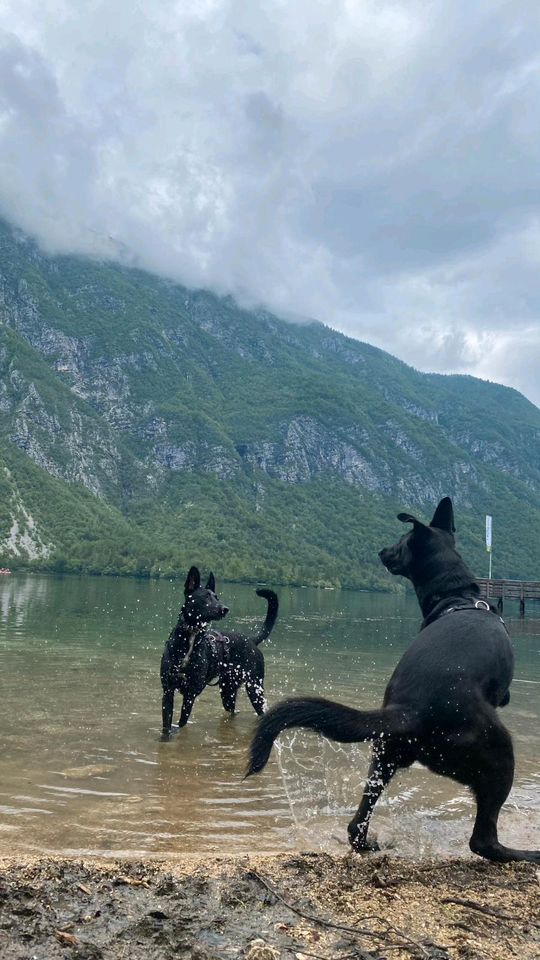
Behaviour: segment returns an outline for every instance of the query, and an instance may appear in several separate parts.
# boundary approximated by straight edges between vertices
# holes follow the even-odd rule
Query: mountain
[[[537,579],[540,535],[540,411],[515,390],[469,377],[421,374],[382,350],[346,337],[319,323],[292,324],[265,312],[240,309],[231,299],[191,290],[134,269],[70,257],[49,257],[20,232],[0,223],[0,425],[3,443],[0,458],[0,561],[13,567],[165,576],[180,575],[194,561],[225,579],[389,588],[393,583],[377,561],[378,550],[402,532],[394,516],[398,509],[415,510],[426,519],[438,498],[449,493],[455,500],[461,549],[480,575],[486,573],[484,514],[494,515],[494,575]]]

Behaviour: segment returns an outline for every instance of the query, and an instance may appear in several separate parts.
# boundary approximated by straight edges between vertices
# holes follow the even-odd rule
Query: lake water
[[[159,663],[163,644],[182,604],[182,584],[99,578],[16,576],[0,580],[0,855],[47,853],[151,856],[282,851],[295,848],[345,851],[346,825],[359,800],[369,757],[369,745],[335,745],[303,730],[287,734],[263,774],[242,783],[248,745],[256,718],[244,692],[238,696],[239,713],[232,719],[224,715],[217,688],[208,688],[195,704],[190,724],[167,743],[160,743],[161,698]],[[280,588],[280,620],[265,645],[268,702],[296,692],[328,696],[362,708],[379,705],[387,678],[422,618],[412,597]],[[402,856],[467,854],[474,810],[472,799],[461,786],[415,767],[396,776],[376,808],[372,823],[381,843]],[[514,736],[517,758],[515,786],[500,819],[502,841],[540,849],[540,618],[540,609],[529,603],[526,620],[520,621],[511,605],[504,614],[515,643],[517,664],[510,705],[502,713]],[[261,619],[266,606],[251,587],[223,584],[218,593],[232,611],[228,622],[249,633]]]

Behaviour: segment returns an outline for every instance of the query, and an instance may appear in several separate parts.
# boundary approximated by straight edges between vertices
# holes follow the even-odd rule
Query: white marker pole
[[[492,575],[492,516],[486,514],[486,548],[489,555],[489,578],[491,581]]]

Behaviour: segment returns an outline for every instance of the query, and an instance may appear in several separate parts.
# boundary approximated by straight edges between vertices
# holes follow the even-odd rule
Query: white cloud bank
[[[0,16],[0,213],[37,237],[47,250],[116,257],[195,285],[236,294],[243,302],[264,304],[281,313],[315,317],[391,351],[421,369],[467,372],[513,385],[540,404],[540,9],[536,1],[394,0],[176,0],[2,0]]]

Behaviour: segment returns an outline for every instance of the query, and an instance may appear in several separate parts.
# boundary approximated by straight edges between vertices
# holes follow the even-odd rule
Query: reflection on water
[[[36,612],[46,604],[54,581],[48,578],[42,577],[37,578],[8,576],[1,579],[0,584],[0,618],[3,624],[16,631],[32,616],[32,611]]]
[[[0,580],[0,665],[2,780],[0,786],[0,854],[41,852],[181,855],[186,853],[271,851],[298,848],[343,850],[347,823],[360,798],[369,755],[369,745],[337,745],[301,730],[288,733],[261,776],[242,782],[247,747],[256,719],[244,693],[239,698],[239,714],[232,719],[223,714],[217,689],[209,687],[195,705],[190,724],[168,743],[160,743],[160,705],[159,662],[162,646],[180,606],[181,584],[90,578],[16,577]],[[326,591],[282,589],[280,618],[271,639],[265,642],[268,701],[296,692],[323,694],[363,708],[379,704],[386,680],[420,620],[412,598]],[[474,805],[462,787],[416,767],[396,777],[376,808],[373,825],[383,843],[402,856],[467,852]],[[517,763],[515,787],[501,817],[501,835],[510,844],[540,848],[540,774],[538,769],[540,700],[540,619],[508,620],[516,644],[517,665],[510,706],[503,712],[515,738]],[[265,606],[249,587],[225,584],[220,594],[236,616],[231,622],[248,633],[264,616]]]

